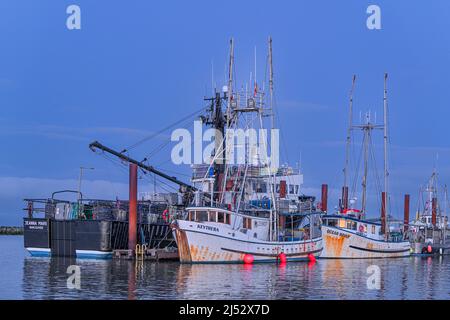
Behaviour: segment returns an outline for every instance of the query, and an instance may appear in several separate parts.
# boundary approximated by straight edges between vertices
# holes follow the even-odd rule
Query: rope
[[[162,129],[157,132],[147,136],[123,150],[122,151],[121,153],[127,152],[135,148],[145,142],[157,136],[184,121],[191,118],[204,111],[205,107],[202,107],[202,108],[188,115],[181,119]]]

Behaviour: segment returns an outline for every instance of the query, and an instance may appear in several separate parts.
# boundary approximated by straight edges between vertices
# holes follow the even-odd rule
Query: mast
[[[273,102],[273,67],[272,44],[272,39],[270,35],[268,40],[269,52],[269,80],[270,102],[270,108],[269,110],[271,118],[271,129],[275,128],[274,127],[274,123]],[[270,235],[272,240],[275,235],[275,240],[277,236],[276,232],[278,224],[278,217],[276,213],[274,218],[273,210],[271,207],[270,212]],[[269,186],[272,198],[273,205],[275,206],[275,201],[274,186],[275,186],[274,179],[275,181],[269,166]],[[274,231],[275,228],[275,233]]]
[[[353,123],[352,125],[353,111],[353,93],[356,79],[356,75],[353,75],[352,82],[352,86],[350,91],[349,112],[349,121],[347,133],[346,146],[346,154],[344,172],[344,185],[342,189],[341,202],[341,207],[342,211],[346,211],[348,209],[349,193],[348,182],[349,160],[350,156],[351,134],[352,129]]]
[[[351,91],[350,89],[349,110],[349,123],[347,132],[346,147],[346,156],[345,160],[344,177],[344,188],[348,187],[348,170],[349,164],[350,150],[351,138],[352,124],[353,102],[353,93],[356,79],[356,75],[353,75],[352,82]]]
[[[388,198],[389,200],[388,187],[388,153],[387,155],[388,149],[388,131],[387,114],[388,110],[387,101],[387,81],[388,75],[386,72],[384,75],[384,95],[383,99],[384,105],[384,127],[383,125],[384,133],[384,191],[385,191],[384,195],[385,211],[386,217],[384,222],[385,234],[385,238],[387,238],[388,231],[389,207]]]
[[[232,37],[230,40],[230,54],[229,63],[228,82],[228,86],[227,91],[228,89],[227,96],[227,109],[226,113],[227,117],[227,127],[228,129],[230,124],[231,118],[231,104],[233,89],[232,90],[233,80],[233,75],[234,55],[234,40]]]
[[[446,242],[446,232],[447,226],[445,222],[446,221],[447,213],[448,194],[447,189],[447,185],[445,185],[444,188],[444,221],[441,214],[441,219],[440,223],[442,224],[442,243],[445,244]]]
[[[233,76],[234,54],[234,40],[232,37],[230,40],[230,54],[229,61],[228,78],[227,97],[226,95],[227,100],[226,119],[226,129],[230,129],[231,119],[231,103],[233,96]],[[220,195],[220,201],[222,204],[226,188],[227,178],[228,173],[227,166],[225,159],[226,159],[228,150],[226,150],[226,130],[224,130],[222,140],[223,138],[223,159],[224,171],[222,187],[222,191]]]
[[[364,215],[366,211],[367,195],[366,197],[367,191],[367,187],[368,165],[368,157],[369,151],[368,153],[369,144],[371,137],[370,138],[372,128],[370,124],[370,120],[369,115],[366,115],[367,121],[366,125],[364,127],[364,169],[363,180],[362,187],[363,185],[362,202],[362,212]]]
[[[274,127],[274,123],[273,106],[273,71],[272,52],[272,39],[269,35],[269,80],[270,100],[270,106],[271,120],[271,124],[272,128]]]

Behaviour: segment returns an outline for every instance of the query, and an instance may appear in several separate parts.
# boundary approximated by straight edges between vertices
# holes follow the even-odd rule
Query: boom
[[[123,154],[103,145],[97,141],[93,141],[89,146],[90,149],[95,152],[96,148],[113,155],[127,162],[135,164],[139,167],[146,171],[151,172],[178,185],[186,189],[186,191],[196,191],[198,190],[194,187],[177,179],[176,177],[170,176],[156,169],[152,166],[148,165],[133,159]]]

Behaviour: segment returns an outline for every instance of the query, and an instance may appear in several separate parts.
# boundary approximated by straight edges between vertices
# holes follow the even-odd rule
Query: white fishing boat
[[[350,96],[350,104],[349,125],[347,139],[346,165],[344,171],[344,185],[338,211],[331,214],[327,214],[322,217],[322,231],[324,242],[324,248],[321,258],[383,258],[402,257],[410,255],[410,243],[404,240],[402,234],[390,232],[387,216],[389,218],[388,177],[387,148],[388,139],[387,114],[387,92],[386,88],[387,74],[385,74],[384,83],[384,122],[381,126],[371,122],[370,114],[367,114],[365,123],[356,126],[352,124],[353,98],[353,92],[356,76],[353,77],[352,88]],[[370,221],[366,218],[368,168],[369,157],[373,157],[372,142],[372,132],[376,129],[382,129],[384,133],[384,190],[381,194],[381,223]],[[349,204],[348,177],[349,155],[352,130],[356,129],[362,130],[364,134],[363,143],[364,171],[362,181],[362,209],[355,209],[356,197]]]
[[[419,190],[419,195],[418,208],[414,220],[404,227],[406,228],[407,239],[411,242],[413,254],[438,254],[443,255],[450,253],[449,234],[449,229],[447,211],[448,201],[447,190],[447,186],[440,186],[438,182],[438,174],[435,168],[426,185]]]
[[[267,120],[273,125],[273,82],[271,41],[269,38],[269,75],[270,103],[266,103],[264,89],[258,88],[255,73],[251,90],[235,90],[233,85],[234,52],[232,40],[230,53],[228,85],[224,87],[222,94],[216,93],[214,98],[209,99],[211,103],[210,114],[203,119],[203,123],[210,124],[219,132],[210,163],[193,166],[193,180],[196,189],[192,205],[186,208],[186,218],[174,221],[172,228],[177,244],[181,263],[239,263],[289,261],[307,260],[319,256],[322,250],[322,238],[320,230],[320,212],[316,209],[313,197],[302,196],[300,189],[304,177],[297,171],[287,166],[275,167],[261,149],[245,154],[243,163],[235,164],[230,161],[228,139],[235,139],[224,133],[230,128],[236,130],[263,129]],[[244,140],[240,147],[248,146],[248,140]],[[268,144],[262,148],[268,150]]]

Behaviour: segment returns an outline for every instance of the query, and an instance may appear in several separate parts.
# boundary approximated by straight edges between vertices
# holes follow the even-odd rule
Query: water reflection
[[[257,264],[251,265],[181,264],[174,262],[161,263],[118,260],[79,260],[59,258],[39,258],[25,257],[23,261],[22,291],[24,299],[209,299],[450,299],[450,293],[450,266],[448,257],[424,259],[419,258],[360,260],[319,260],[313,263]],[[79,265],[81,269],[81,290],[67,288],[67,268],[71,265]],[[367,280],[370,275],[366,269],[372,265],[377,265],[381,271],[381,290],[370,290],[367,286]]]

